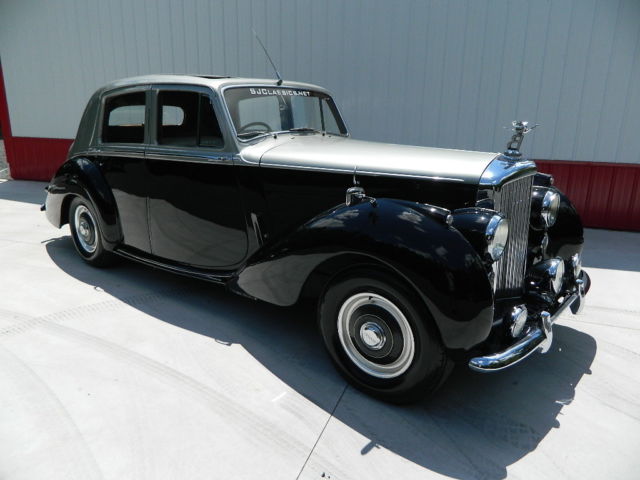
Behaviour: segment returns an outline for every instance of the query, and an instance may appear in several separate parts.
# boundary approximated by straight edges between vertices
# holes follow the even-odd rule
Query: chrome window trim
[[[97,121],[95,123],[96,128],[92,137],[92,141],[91,145],[99,147],[103,145],[113,146],[118,145],[133,147],[139,146],[143,147],[149,143],[150,117],[150,113],[149,94],[147,93],[151,87],[150,83],[140,85],[119,87],[114,89],[103,92],[100,98],[100,102]],[[107,142],[102,142],[102,137],[104,121],[105,106],[107,99],[116,96],[124,95],[137,92],[145,92],[145,115],[144,135],[143,142],[139,143]]]
[[[216,90],[208,86],[193,84],[151,83],[150,88],[152,97],[151,103],[148,107],[150,111],[150,126],[149,131],[150,135],[147,143],[150,147],[171,148],[180,147],[169,144],[161,144],[157,142],[158,134],[158,93],[161,91],[189,91],[200,94],[207,95],[210,100],[223,137],[224,145],[218,149],[207,146],[194,146],[189,148],[207,149],[222,152],[231,152],[237,145],[233,141],[229,127],[221,119],[226,117],[225,113],[224,102],[220,102],[219,96]],[[220,115],[220,109],[222,109],[222,115]]]

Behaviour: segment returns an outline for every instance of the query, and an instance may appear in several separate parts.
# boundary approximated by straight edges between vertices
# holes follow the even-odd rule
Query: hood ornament
[[[540,125],[538,124],[529,127],[529,122],[525,121],[513,121],[511,129],[514,133],[511,138],[503,155],[513,161],[519,161],[522,157],[520,149],[524,136],[525,135]]]
[[[363,187],[361,187],[359,182],[357,179],[357,167],[355,165],[353,175],[353,186],[348,188],[346,192],[345,204],[348,206],[352,206],[367,200],[371,205],[375,207],[377,206],[377,202],[375,198],[367,196]]]

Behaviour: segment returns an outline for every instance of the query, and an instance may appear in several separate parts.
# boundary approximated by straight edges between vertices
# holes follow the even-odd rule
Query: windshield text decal
[[[291,90],[264,88],[249,88],[250,94],[255,95],[269,95],[292,96],[310,96],[311,93],[309,91],[295,90]]]

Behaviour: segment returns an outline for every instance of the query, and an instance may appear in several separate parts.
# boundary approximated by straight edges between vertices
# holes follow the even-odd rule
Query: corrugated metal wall
[[[619,162],[640,162],[640,50],[640,0],[498,0],[400,1],[372,0],[350,1],[312,0],[201,1],[3,0],[0,4],[0,48],[13,131],[15,136],[72,138],[85,102],[95,88],[115,78],[154,72],[195,72],[250,76],[272,76],[268,63],[251,35],[251,26],[261,35],[286,78],[323,84],[335,93],[355,137],[403,143],[486,150],[502,150],[508,133],[501,128],[517,117],[539,122],[543,126],[525,142],[526,151],[534,158]]]

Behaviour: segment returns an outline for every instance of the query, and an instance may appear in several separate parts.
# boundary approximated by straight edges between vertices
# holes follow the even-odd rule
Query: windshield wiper
[[[273,133],[265,130],[262,131],[257,131],[245,132],[237,133],[237,137],[246,138],[252,138],[263,135]]]
[[[317,133],[321,133],[319,130],[308,127],[298,127],[294,128],[288,129],[289,132],[306,132]]]

